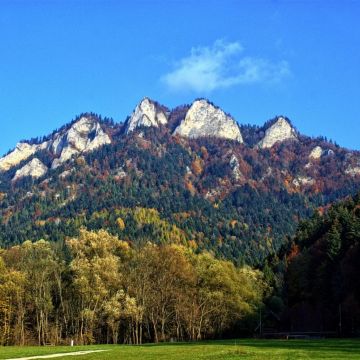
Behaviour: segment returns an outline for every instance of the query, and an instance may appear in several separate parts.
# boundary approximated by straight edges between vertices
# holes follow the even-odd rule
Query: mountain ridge
[[[177,124],[171,131],[173,135],[179,135],[185,137],[207,137],[205,136],[233,139],[250,146],[255,146],[244,139],[241,128],[245,125],[240,124],[207,99],[199,98],[194,101],[191,105],[185,105],[179,106],[187,109],[186,113],[181,118],[177,120]],[[96,125],[103,133],[101,125],[101,117],[90,113],[83,113],[71,122],[62,126],[59,130],[55,130],[49,135],[43,137],[42,141],[38,142],[27,141],[22,140],[11,152],[11,150],[0,159],[0,171],[7,171],[22,161],[27,159],[36,152],[49,146],[49,141],[55,155],[59,155],[58,145],[63,141],[64,132],[68,133],[77,123],[83,119],[95,119]],[[120,127],[125,135],[141,127],[152,127],[167,126],[173,114],[180,107],[170,110],[157,102],[145,96],[136,107],[132,115],[123,122],[115,125]],[[271,120],[265,122],[263,126],[253,126],[258,133],[264,133],[256,145],[261,148],[270,148],[276,144],[284,141],[297,139],[298,132],[291,122],[287,117],[280,115]],[[73,154],[81,153],[85,149],[67,149],[63,156],[54,162],[54,167],[71,158]],[[195,115],[188,113],[199,104],[200,111],[207,107],[211,109],[210,114],[202,114],[200,121],[195,110]],[[105,132],[102,134],[103,138],[96,147],[111,143],[109,135]],[[220,126],[227,122],[234,121],[230,125],[229,135],[224,135],[224,130]],[[191,127],[196,127],[198,122],[202,122],[201,126],[206,129],[198,130],[196,128],[193,136]],[[187,117],[195,116],[190,127],[185,125]],[[220,123],[217,129],[213,129],[210,125],[214,120]],[[223,118],[218,121],[214,112],[220,113]],[[141,110],[142,105],[146,107],[146,111]],[[145,114],[150,111],[152,114]],[[58,136],[58,140],[53,138]],[[92,151],[91,148],[86,151]],[[160,115],[160,119],[156,118]]]
[[[28,239],[35,240],[42,238],[61,242],[69,236],[76,236],[82,226],[93,230],[103,228],[129,242],[140,244],[147,242],[180,242],[237,262],[259,263],[267,255],[275,252],[294,232],[299,219],[308,217],[318,208],[356,192],[360,187],[360,153],[342,148],[322,138],[312,138],[299,134],[286,116],[279,116],[265,123],[263,127],[237,125],[244,142],[215,136],[212,129],[203,136],[195,137],[181,136],[175,132],[192,106],[186,105],[169,110],[154,101],[153,120],[159,110],[167,116],[167,123],[156,126],[136,126],[126,135],[126,127],[133,118],[129,117],[124,123],[114,123],[95,114],[83,114],[48,137],[29,142],[28,146],[43,146],[7,170],[0,172],[0,244],[15,244]],[[285,137],[265,148],[259,146],[266,133],[281,118],[289,134],[296,134],[296,139]],[[206,100],[205,107],[221,115],[221,124],[233,124],[227,114]],[[69,135],[70,129],[77,129],[77,123],[84,118],[93,119],[79,132],[75,132],[75,139]],[[90,146],[99,133],[99,127],[109,140],[94,148]],[[57,166],[52,166],[69,144],[71,155]],[[141,114],[134,119],[141,120]]]

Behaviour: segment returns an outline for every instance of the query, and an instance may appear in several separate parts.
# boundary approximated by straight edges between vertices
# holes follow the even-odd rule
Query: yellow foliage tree
[[[116,222],[118,226],[118,227],[122,232],[125,228],[125,224],[124,220],[120,217],[118,218],[117,218]]]

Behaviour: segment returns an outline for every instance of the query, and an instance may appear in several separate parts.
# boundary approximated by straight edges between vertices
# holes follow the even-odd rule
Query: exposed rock
[[[52,142],[51,148],[54,154],[59,156],[59,158],[55,159],[52,164],[52,168],[56,168],[64,162],[70,159],[74,155],[95,150],[101,146],[112,143],[109,136],[105,133],[98,122],[92,118],[82,117],[80,120],[74,123],[69,130],[64,133],[57,133]]]
[[[205,100],[197,100],[192,105],[186,114],[185,118],[175,130],[174,133],[182,136],[191,138],[208,137],[214,137],[235,140],[243,144],[243,139],[238,125],[234,119],[224,113],[221,109],[217,108]]]
[[[22,161],[27,159],[38,151],[47,149],[56,157],[52,164],[52,168],[55,168],[64,162],[68,160],[74,155],[95,150],[96,149],[103,145],[112,143],[109,136],[105,133],[96,119],[89,117],[82,117],[68,129],[57,133],[49,141],[39,144],[19,143],[14,150],[7,155],[0,159],[0,171],[6,171],[17,165]]]
[[[221,192],[221,189],[211,189],[207,191],[205,195],[205,198],[209,200],[213,200],[220,196]]]
[[[311,159],[317,160],[321,158],[321,157],[324,153],[323,149],[319,146],[316,146],[311,152],[309,156],[310,160]]]
[[[75,170],[75,168],[71,168],[73,169],[63,171],[59,176],[60,179],[64,179],[71,175]]]
[[[286,140],[297,140],[296,132],[286,119],[280,116],[275,123],[266,130],[264,138],[258,144],[260,148],[271,148],[274,144],[278,142],[282,142]]]
[[[154,102],[147,98],[144,98],[137,106],[134,111],[130,118],[127,122],[126,126],[125,133],[128,134],[137,128],[142,127],[159,127],[160,125],[164,125],[168,122],[166,114],[162,111],[157,108]]]
[[[331,156],[335,155],[335,152],[333,150],[329,149],[327,150],[326,150],[322,153],[326,156]]]
[[[61,153],[59,158],[53,160],[52,167],[54,169],[61,165],[64,162],[68,160],[74,155],[79,154],[79,151],[69,146],[65,146],[67,147],[64,147]]]
[[[358,175],[360,175],[360,166],[353,167],[349,166],[345,171],[345,174],[352,176],[354,176],[354,177]]]
[[[236,156],[233,154],[231,157],[231,158],[229,163],[232,170],[233,175],[235,180],[238,180],[236,181],[243,179],[244,177],[240,170],[239,163],[239,162]]]
[[[315,180],[313,178],[309,177],[302,176],[298,176],[293,180],[293,184],[297,187],[304,186],[310,186],[315,184]]]
[[[32,145],[24,142],[25,143],[18,143],[15,149],[7,155],[0,159],[0,171],[7,171],[14,166],[18,165],[22,161],[27,159],[37,151],[43,149],[47,147],[47,143],[37,144]]]
[[[39,178],[46,174],[48,170],[47,166],[42,163],[39,159],[35,158],[30,161],[30,162],[20,169],[16,171],[13,181],[15,181],[21,178],[25,177],[30,176],[34,178]]]
[[[122,179],[126,177],[127,175],[127,174],[123,168],[124,167],[119,167],[119,169],[118,167],[114,173],[114,176],[118,179]]]

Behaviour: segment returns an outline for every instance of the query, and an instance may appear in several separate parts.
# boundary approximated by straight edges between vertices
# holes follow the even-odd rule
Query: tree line
[[[53,344],[69,343],[72,338],[76,344],[109,343],[140,344],[144,342],[154,342],[175,340],[196,340],[218,337],[256,312],[267,289],[261,272],[247,267],[236,268],[233,263],[217,259],[209,253],[197,254],[188,247],[173,244],[159,245],[148,243],[140,248],[136,248],[103,230],[91,231],[82,228],[78,237],[69,239],[63,245],[42,240],[35,242],[27,241],[20,245],[0,250],[0,345]]]

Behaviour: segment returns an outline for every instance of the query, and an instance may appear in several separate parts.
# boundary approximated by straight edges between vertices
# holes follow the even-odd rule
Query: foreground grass
[[[127,360],[133,360],[137,359],[146,360],[215,360],[219,359],[230,360],[236,359],[253,360],[282,360],[305,359],[332,359],[336,360],[349,359],[360,359],[360,340],[336,340],[247,340],[217,341],[194,343],[162,344],[149,344],[140,346],[110,345],[63,347],[0,347],[0,359],[7,359],[19,357],[71,352],[85,350],[107,350],[106,352],[70,357],[62,357],[57,359],[92,360],[96,359],[103,360],[112,360],[116,359]]]

